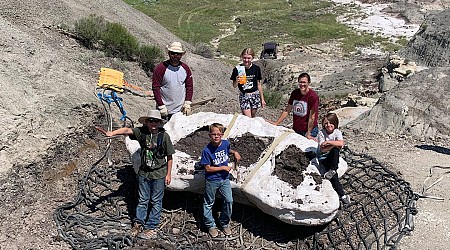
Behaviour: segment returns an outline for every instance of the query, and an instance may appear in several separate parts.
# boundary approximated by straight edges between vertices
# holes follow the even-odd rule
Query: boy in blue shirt
[[[218,237],[218,232],[212,213],[212,208],[214,204],[217,190],[219,191],[223,198],[222,210],[218,219],[219,223],[222,228],[225,235],[228,236],[232,234],[229,224],[232,213],[232,206],[233,200],[231,187],[229,179],[229,173],[232,168],[228,165],[230,153],[234,154],[237,163],[242,158],[238,152],[230,148],[230,141],[222,139],[224,128],[223,124],[213,123],[209,128],[210,143],[203,149],[200,163],[205,167],[205,190],[203,206],[203,215],[205,225],[211,237]]]

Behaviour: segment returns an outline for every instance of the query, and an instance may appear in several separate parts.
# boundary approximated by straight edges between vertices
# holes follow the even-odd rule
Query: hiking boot
[[[141,224],[137,223],[135,223],[130,233],[132,237],[136,237],[143,229],[143,226]]]
[[[208,229],[208,231],[209,235],[213,238],[217,237],[219,233],[217,229],[218,228],[212,227]]]
[[[343,195],[341,198],[342,203],[345,205],[349,205],[351,201],[350,200],[350,196],[348,195]]]
[[[227,227],[223,227],[222,230],[225,235],[228,236],[232,235],[232,231],[230,227],[231,226],[225,226]]]
[[[138,234],[138,238],[147,240],[156,238],[157,234],[157,230],[155,229],[147,229]]]

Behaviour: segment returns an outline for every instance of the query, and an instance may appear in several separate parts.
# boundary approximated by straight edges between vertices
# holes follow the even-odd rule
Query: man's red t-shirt
[[[311,89],[305,94],[307,95],[302,95],[300,89],[295,89],[291,94],[288,103],[293,106],[293,127],[294,131],[299,132],[307,132],[308,126],[308,121],[311,111],[315,111],[314,123],[314,127],[318,125],[318,116],[319,98],[316,92]]]

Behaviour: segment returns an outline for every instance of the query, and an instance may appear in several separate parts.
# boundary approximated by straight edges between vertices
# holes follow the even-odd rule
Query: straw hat
[[[171,44],[167,46],[167,50],[172,52],[179,53],[185,53],[185,52],[182,47],[182,44],[179,42],[175,42],[171,43]]]
[[[150,118],[157,119],[161,121],[162,120],[161,115],[159,110],[150,110],[147,116],[143,116],[138,119],[139,122],[143,124],[144,124],[146,120]]]

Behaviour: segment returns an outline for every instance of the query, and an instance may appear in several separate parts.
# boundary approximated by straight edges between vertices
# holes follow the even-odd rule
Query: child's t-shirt
[[[245,69],[246,74],[247,82],[246,84],[238,84],[238,86],[239,90],[243,93],[252,93],[258,90],[258,83],[262,78],[261,70],[259,66],[258,65],[252,64],[251,68],[246,69],[248,68]],[[238,75],[238,71],[236,67],[234,67],[231,75],[230,80],[235,81]],[[239,65],[243,66],[243,63]]]
[[[210,143],[203,149],[200,164],[204,166],[209,165],[213,167],[223,166],[227,166],[228,164],[230,148],[230,144],[228,140],[222,140],[220,145],[217,148]],[[205,178],[208,180],[224,180],[229,178],[229,172],[224,170],[216,172],[205,172]]]
[[[155,156],[153,163],[154,165],[151,169],[145,170],[141,167],[138,173],[139,175],[149,179],[159,179],[165,177],[167,174],[167,164],[166,155],[173,155],[175,152],[171,139],[168,133],[164,131],[160,131],[157,133],[164,133],[162,144],[162,146],[165,152],[164,157],[160,158]],[[146,126],[141,127],[133,128],[133,135],[129,138],[135,140],[140,140],[142,134],[146,134],[146,143],[150,148],[152,144],[155,148],[157,145],[157,139],[158,135],[152,135]],[[142,155],[142,148],[141,153]]]
[[[325,153],[320,151],[320,146],[323,142],[328,141],[334,141],[343,140],[343,136],[341,131],[338,129],[334,129],[334,131],[330,134],[325,130],[327,129],[323,129],[321,130],[320,130],[317,137],[318,141],[318,146],[317,153],[319,160],[325,158],[328,153],[328,152]]]

